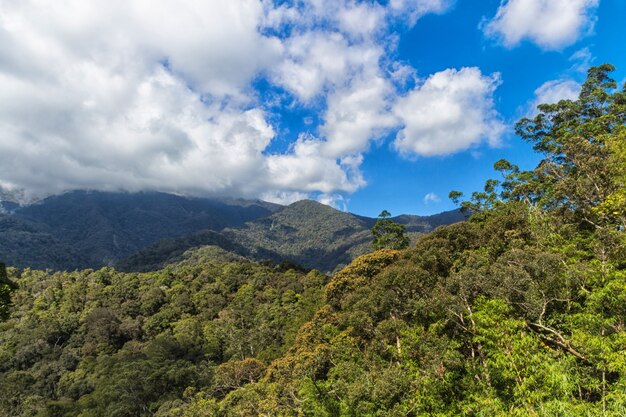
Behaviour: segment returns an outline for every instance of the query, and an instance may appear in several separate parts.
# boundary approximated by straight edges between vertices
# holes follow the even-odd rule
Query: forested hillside
[[[227,228],[218,233],[211,231],[204,231],[176,238],[162,240],[118,263],[117,268],[127,271],[151,271],[177,261],[186,250],[206,245],[215,245],[248,258],[260,261],[268,260],[278,263],[284,260],[309,268],[316,269],[329,273],[337,270],[346,265],[356,257],[370,251],[372,240],[371,229],[377,220],[340,211],[311,200],[303,200],[282,208],[269,216],[248,222],[238,228]],[[409,236],[415,239],[421,233],[429,232],[439,225],[455,223],[465,218],[459,209],[430,216],[403,215],[392,219],[406,226]]]
[[[226,227],[238,226],[248,221],[267,216],[282,206],[256,200],[227,200],[192,198],[160,193],[127,193],[75,191],[61,195],[49,197],[40,202],[21,207],[13,205],[9,213],[0,214],[0,253],[6,263],[17,267],[49,268],[59,270],[72,270],[76,268],[109,266],[161,239],[183,235],[206,229],[218,231]]]
[[[0,204],[0,257],[10,266],[60,270],[69,270],[110,266],[129,271],[152,271],[179,260],[182,253],[189,249],[205,245],[215,245],[227,250],[253,259],[280,262],[284,259],[329,272],[345,265],[357,256],[368,251],[371,238],[369,231],[376,219],[346,213],[312,201],[301,201],[288,206],[282,206],[258,200],[192,198],[160,193],[124,193],[75,191],[45,199],[37,203],[23,206],[5,201]],[[461,221],[464,217],[458,210],[429,216],[402,215],[395,219],[405,225],[410,233],[429,232],[437,226]]]
[[[208,247],[182,254],[180,262],[154,273],[121,273],[109,268],[69,273],[48,273],[10,268],[5,293],[16,283],[10,315],[0,328],[0,414],[15,416],[591,416],[626,416],[626,99],[626,85],[618,90],[609,65],[591,68],[578,100],[540,106],[538,116],[518,122],[515,132],[544,157],[534,171],[523,171],[504,159],[494,164],[499,176],[465,201],[459,192],[450,195],[473,214],[470,220],[437,228],[404,251],[384,249],[361,256],[330,278],[287,265],[257,265]]]
[[[492,180],[463,205],[475,211],[470,221],[444,227],[420,239],[415,247],[402,252],[383,250],[361,257],[331,279],[324,291],[324,305],[302,329],[295,344],[286,355],[271,364],[263,380],[230,393],[218,406],[205,406],[198,398],[189,407],[190,416],[199,408],[220,415],[405,416],[584,416],[626,416],[626,202],[626,94],[608,77],[612,68],[607,65],[591,69],[578,101],[541,106],[538,117],[517,123],[517,133],[545,157],[534,171],[522,172],[508,161],[497,161],[495,168],[503,173],[503,180]]]
[[[204,248],[189,259],[162,271],[148,274],[123,274],[107,268],[96,271],[46,273],[37,271],[9,269],[9,278],[20,286],[13,295],[14,306],[10,320],[0,325],[0,416],[60,415],[130,416],[159,414],[175,416],[188,399],[201,391],[217,399],[245,383],[257,381],[271,362],[282,355],[293,344],[299,327],[310,319],[320,305],[325,276],[317,272],[307,273],[281,266],[262,266],[242,260],[228,262],[214,260],[225,256],[215,248]]]

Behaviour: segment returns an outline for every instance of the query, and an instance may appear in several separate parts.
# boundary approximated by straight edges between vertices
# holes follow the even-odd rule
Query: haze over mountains
[[[90,267],[115,266],[124,270],[151,270],[180,259],[186,250],[212,244],[235,254],[258,260],[289,261],[305,267],[330,272],[348,263],[355,257],[369,251],[371,239],[370,230],[376,220],[343,212],[313,201],[306,200],[283,206],[258,200],[191,198],[161,193],[126,193],[75,191],[45,199],[35,204],[21,206],[9,201],[2,201],[0,216],[0,253],[7,264],[18,267],[66,270]],[[453,223],[464,219],[458,210],[425,217],[406,215],[399,216],[394,219],[407,226],[407,231],[412,233],[427,232],[440,225]]]

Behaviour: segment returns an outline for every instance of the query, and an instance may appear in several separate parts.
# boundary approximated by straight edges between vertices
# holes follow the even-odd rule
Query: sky
[[[534,115],[536,104],[576,98],[589,66],[608,62],[618,67],[613,77],[622,84],[626,78],[626,2],[622,0],[310,0],[306,1],[254,0],[0,0],[0,193],[18,195],[26,201],[77,189],[116,191],[160,191],[192,196],[258,198],[284,204],[308,198],[362,215],[375,216],[384,209],[392,213],[431,214],[455,208],[446,196],[453,189],[469,194],[494,175],[493,163],[503,157],[528,170],[541,158],[512,133],[518,119]]]

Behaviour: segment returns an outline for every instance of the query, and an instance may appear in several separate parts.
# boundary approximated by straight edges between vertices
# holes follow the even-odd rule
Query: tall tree
[[[516,133],[524,140],[533,145],[534,150],[543,155],[543,159],[533,171],[522,171],[516,166],[505,160],[496,161],[494,168],[502,174],[501,180],[488,180],[483,191],[472,193],[471,201],[461,202],[462,194],[456,191],[450,192],[450,198],[473,212],[479,212],[506,201],[521,201],[538,208],[555,213],[571,224],[580,224],[593,228],[624,226],[624,187],[626,156],[624,141],[626,137],[626,84],[620,89],[610,75],[615,69],[612,65],[605,64],[590,68],[577,100],[562,100],[557,103],[539,105],[537,115],[532,118],[524,118],[515,125]]]
[[[11,303],[11,293],[15,288],[15,284],[9,280],[7,275],[6,268],[4,263],[0,262],[0,320],[4,320],[8,317],[9,313],[9,307]]]
[[[384,210],[379,214],[378,219],[372,229],[372,232],[374,239],[372,246],[375,250],[386,248],[387,249],[403,249],[409,246],[409,239],[405,234],[405,226],[397,223],[390,219],[391,215],[387,210]]]

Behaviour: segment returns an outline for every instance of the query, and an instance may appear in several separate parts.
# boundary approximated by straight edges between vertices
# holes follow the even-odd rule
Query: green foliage
[[[299,265],[304,268],[314,268],[326,273],[336,272],[348,264],[357,257],[370,251],[372,238],[371,229],[376,220],[339,211],[314,201],[305,200],[297,202],[278,211],[268,217],[249,222],[238,228],[228,228],[220,232],[204,231],[182,237],[162,240],[117,264],[120,269],[128,271],[146,271],[157,270],[170,263],[175,263],[190,257],[204,245],[218,246],[226,250],[215,254],[218,258],[236,260],[241,257],[277,263],[288,262]],[[411,239],[424,232],[430,231],[439,226],[463,220],[463,216],[457,210],[430,216],[401,215],[392,220],[405,226]]]
[[[4,256],[3,260],[12,266],[64,270],[89,267],[95,268],[110,265],[161,239],[193,233],[203,229],[220,230],[226,227],[237,227],[248,221],[267,216],[281,206],[259,201],[233,200],[225,201],[196,198],[189,198],[161,193],[123,193],[84,191],[75,191],[45,199],[37,204],[20,207],[16,206],[11,214],[0,214],[0,253]]]
[[[384,210],[379,215],[377,220],[371,231],[373,236],[372,248],[375,250],[382,249],[395,249],[397,250],[406,248],[409,244],[409,239],[405,234],[405,226],[397,223],[390,219],[391,215],[388,211]]]
[[[4,263],[0,262],[0,321],[6,319],[9,315],[11,303],[11,293],[16,289],[16,285],[8,278],[6,268]]]
[[[441,228],[418,240],[414,248],[403,251],[376,252],[358,259],[334,276],[325,288],[325,306],[302,328],[293,348],[270,365],[263,381],[229,394],[229,408],[247,411],[238,415],[333,416],[552,416],[589,415],[622,416],[626,410],[626,370],[623,352],[626,347],[624,280],[626,268],[622,195],[624,187],[624,94],[608,76],[611,66],[592,68],[578,100],[540,106],[538,117],[518,123],[518,133],[546,157],[535,170],[526,172],[504,159],[493,165],[503,179],[490,181],[461,206],[473,214],[470,221]],[[453,191],[451,198],[460,200],[461,194]],[[382,212],[381,220],[388,219],[388,213]]]
[[[326,277],[317,271],[306,272],[284,266],[260,265],[245,261],[235,262],[219,262],[209,250],[204,258],[199,251],[194,257],[155,273],[123,273],[110,269],[50,273],[39,271],[9,269],[10,278],[20,284],[15,291],[12,314],[0,329],[0,415],[15,416],[45,415],[64,416],[178,416],[202,406],[202,415],[206,415],[206,408],[220,400],[234,390],[256,381],[263,375],[267,365],[280,356],[294,343],[299,327],[309,320],[321,304]]]
[[[547,210],[561,217],[561,221],[573,223],[583,223],[590,227],[602,227],[607,223],[624,225],[625,219],[621,203],[624,186],[624,167],[626,163],[626,154],[624,147],[626,116],[626,85],[619,91],[616,83],[610,76],[614,66],[606,64],[591,68],[577,100],[563,100],[554,104],[543,104],[538,106],[539,113],[531,119],[525,117],[516,124],[515,132],[545,158],[531,171],[520,171],[518,167],[505,160],[496,161],[494,168],[502,174],[502,180],[488,180],[482,192],[473,192],[470,201],[460,203],[461,193],[453,191],[449,197],[474,213],[495,208],[499,204],[509,201],[520,201],[542,210]]]

